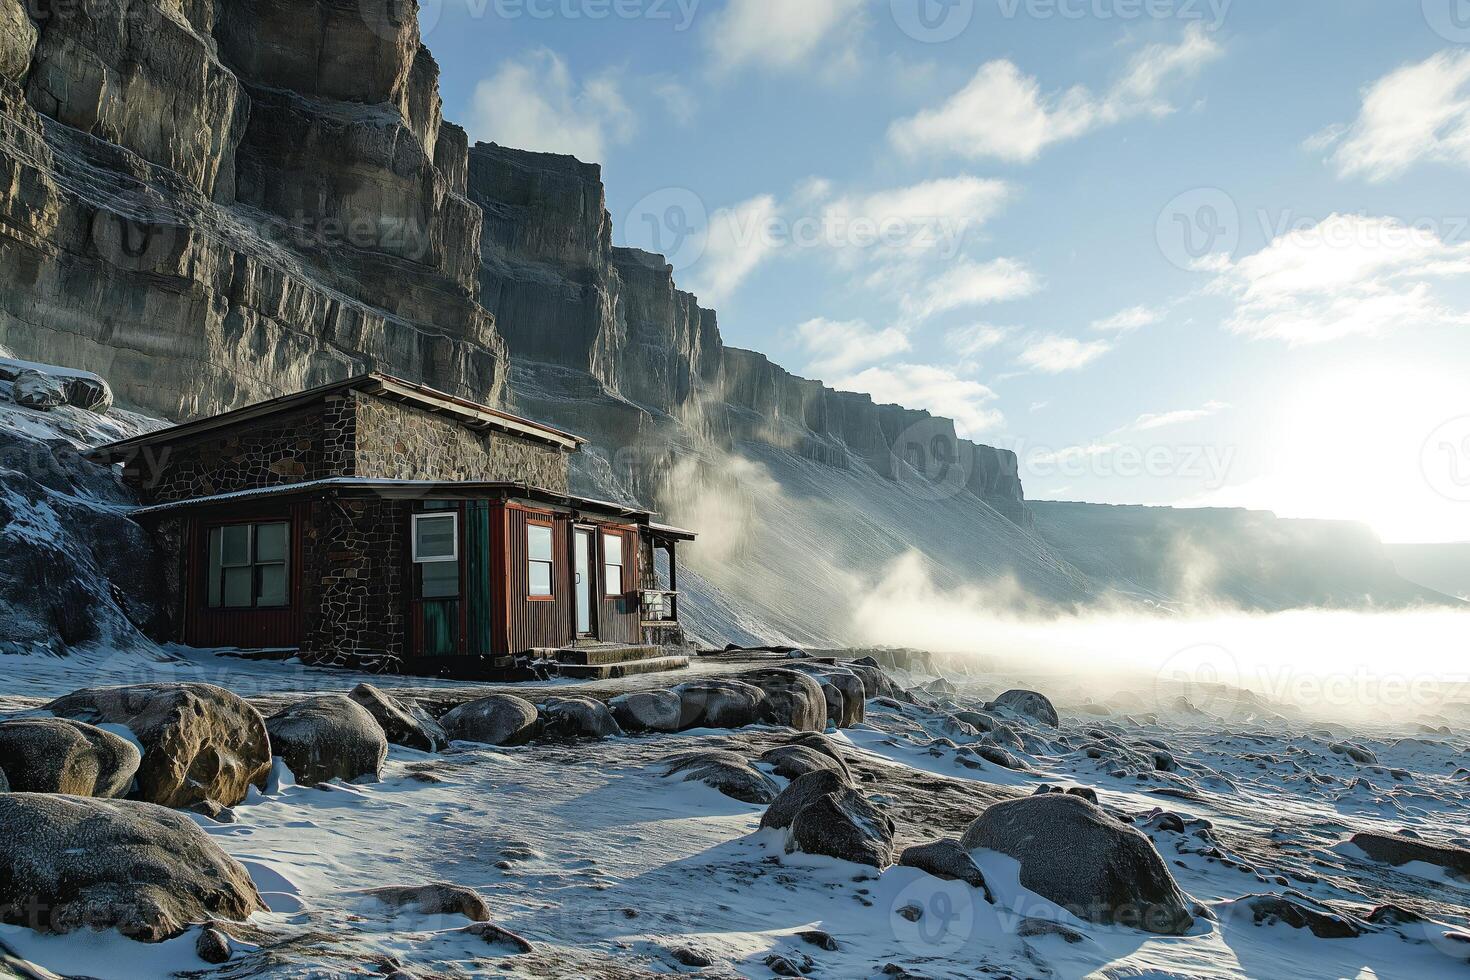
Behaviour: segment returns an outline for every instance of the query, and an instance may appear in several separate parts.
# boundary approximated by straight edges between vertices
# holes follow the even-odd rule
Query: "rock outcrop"
[[[144,685],[78,691],[45,705],[52,714],[95,724],[123,725],[143,747],[143,758],[137,773],[137,796],[142,800],[173,808],[184,808],[208,801],[228,808],[241,803],[252,785],[264,790],[271,766],[271,746],[263,718],[255,709],[233,693],[212,685],[194,684]]]
[[[312,786],[338,779],[348,782],[362,778],[375,779],[379,777],[388,752],[388,743],[382,728],[369,711],[350,698],[338,694],[296,701],[266,721],[272,752],[286,763],[300,785]]]
[[[439,752],[448,745],[448,736],[441,725],[418,704],[410,699],[399,699],[388,695],[372,685],[363,683],[350,692],[349,697],[368,711],[382,728],[389,743],[429,752]]]
[[[498,746],[521,744],[536,736],[538,724],[538,712],[536,706],[521,698],[511,695],[492,695],[454,708],[439,720],[452,739]]]
[[[130,939],[157,943],[181,934],[189,925],[219,918],[240,921],[265,908],[246,869],[227,855],[187,816],[148,803],[96,800],[65,796],[13,793],[0,796],[0,825],[6,829],[7,843],[0,851],[0,921],[52,933],[114,929]]]

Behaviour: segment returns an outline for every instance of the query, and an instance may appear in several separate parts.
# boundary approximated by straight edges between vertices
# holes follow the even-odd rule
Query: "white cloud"
[[[946,153],[969,159],[995,158],[1015,162],[1030,162],[1049,146],[1137,116],[1163,116],[1175,110],[1159,93],[1195,76],[1203,66],[1221,55],[1223,49],[1200,27],[1192,26],[1177,45],[1153,44],[1134,55],[1122,78],[1101,97],[1082,85],[1047,96],[1036,77],[1024,75],[1015,64],[1004,59],[983,64],[969,83],[940,106],[895,122],[889,129],[890,141],[907,155]]]
[[[945,334],[945,343],[948,351],[962,358],[971,358],[991,349],[1003,342],[1012,333],[1010,328],[983,323],[979,323],[968,326],[951,329]]]
[[[1332,126],[1308,140],[1307,147],[1316,151],[1338,144],[1330,159],[1343,177],[1358,176],[1377,182],[1399,176],[1421,161],[1438,161],[1470,167],[1470,50],[1442,52],[1422,62],[1399,68],[1365,89],[1359,116],[1350,127]]]
[[[664,106],[671,118],[681,125],[688,125],[695,117],[698,107],[698,102],[691,89],[681,80],[675,76],[661,75],[650,79],[650,91]]]
[[[979,382],[960,377],[948,369],[932,365],[902,363],[886,366],[869,368],[859,373],[833,382],[836,388],[868,393],[879,403],[892,403],[911,408],[927,410],[933,414],[954,420],[957,432],[963,437],[975,438],[1003,423],[1003,415],[991,405],[997,397],[994,391]]]
[[[921,319],[958,309],[1029,296],[1039,289],[1039,279],[1022,263],[1012,258],[1000,258],[985,262],[962,259],[954,263],[944,272],[932,278],[916,293],[903,297],[903,306],[911,316]]]
[[[781,70],[810,66],[830,71],[855,68],[857,60],[856,44],[866,25],[865,0],[729,0],[725,8],[711,20],[705,39],[719,69],[730,70],[751,66]]]
[[[1226,402],[1210,401],[1199,409],[1180,410],[1164,413],[1140,415],[1127,429],[1134,431],[1148,431],[1196,422],[1216,415],[1230,407]]]
[[[622,95],[619,77],[612,73],[591,78],[578,87],[564,61],[549,49],[538,49],[520,59],[504,62],[493,76],[479,82],[472,99],[468,123],[472,140],[484,140],[537,151],[571,154],[586,162],[603,162],[609,146],[629,141],[637,128],[635,116]]]
[[[701,257],[690,269],[690,288],[706,305],[717,306],[729,298],[754,271],[780,247],[780,237],[770,230],[780,219],[779,208],[774,196],[761,195],[731,207],[717,211],[710,216]]]
[[[1029,368],[1045,373],[1055,374],[1083,369],[1113,349],[1108,341],[1085,341],[1053,335],[1030,338],[1017,357],[1019,363]]]
[[[919,257],[927,254],[950,260],[960,253],[967,236],[994,217],[1013,195],[1012,187],[1004,181],[968,176],[935,180],[860,196],[845,196],[824,207],[821,227],[831,246],[850,256],[860,253],[883,258]]]
[[[1296,346],[1360,335],[1377,335],[1412,326],[1470,323],[1465,312],[1449,308],[1435,297],[1430,280],[1470,274],[1470,245],[1449,245],[1431,230],[1409,226],[1391,218],[1334,214],[1316,225],[1282,235],[1255,254],[1225,265],[1211,289],[1235,298],[1235,308],[1225,325],[1232,331],[1249,337],[1275,339]]]
[[[910,350],[910,341],[903,331],[891,327],[878,329],[861,320],[842,322],[817,317],[799,325],[796,331],[798,339],[811,358],[806,370],[817,377],[826,378],[850,372],[857,368]]]
[[[1095,321],[1091,325],[1092,331],[1121,334],[1128,333],[1160,322],[1164,316],[1163,311],[1145,306],[1136,306],[1121,311],[1109,317]]]

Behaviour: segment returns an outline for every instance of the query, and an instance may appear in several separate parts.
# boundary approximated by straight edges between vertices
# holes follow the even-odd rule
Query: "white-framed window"
[[[624,536],[619,532],[603,532],[603,577],[605,594],[610,597],[623,595],[625,591],[624,584]]]
[[[413,561],[419,573],[420,599],[449,599],[459,596],[458,515],[454,513],[426,513],[412,515],[412,551]]]
[[[554,571],[555,567],[553,542],[554,530],[550,525],[531,523],[527,525],[527,537],[529,568],[529,597],[542,599],[554,597]]]
[[[290,606],[288,561],[291,525],[287,522],[263,522],[217,526],[210,529],[208,536],[207,605],[213,609],[281,609]]]

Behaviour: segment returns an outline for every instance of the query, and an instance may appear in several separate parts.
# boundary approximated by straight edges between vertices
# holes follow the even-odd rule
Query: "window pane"
[[[284,564],[260,566],[258,570],[259,578],[257,605],[264,607],[282,607],[287,605],[287,570]]]
[[[621,565],[607,564],[604,569],[605,592],[609,595],[619,595],[623,593],[622,577],[623,569]]]
[[[605,534],[604,538],[605,562],[610,565],[620,565],[624,562],[622,558],[623,546],[623,539],[621,535]]]
[[[528,538],[529,556],[532,561],[553,562],[553,536],[551,528],[538,525],[528,525]]]
[[[459,595],[459,571],[457,562],[432,562],[421,564],[422,576],[422,588],[421,597],[426,599],[451,598]]]
[[[221,588],[221,548],[222,528],[212,528],[209,533],[208,570],[208,607],[217,608],[222,605]]]
[[[258,525],[256,531],[256,552],[255,559],[256,563],[285,562],[287,553],[288,531],[289,525],[282,523]]]
[[[248,566],[244,568],[225,568],[223,575],[223,605],[228,608],[248,608],[253,605],[254,585],[254,570]]]
[[[530,567],[530,595],[538,597],[544,597],[553,595],[552,586],[552,564],[548,562],[531,562]]]
[[[241,567],[251,564],[251,525],[233,525],[222,528],[222,564],[227,567]]]
[[[452,559],[456,553],[456,521],[454,516],[418,517],[414,523],[416,536],[415,549],[415,559],[419,562]]]

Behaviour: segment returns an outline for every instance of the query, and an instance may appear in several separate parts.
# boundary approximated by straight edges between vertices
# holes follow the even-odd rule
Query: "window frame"
[[[527,601],[536,602],[554,602],[558,600],[556,576],[556,523],[554,519],[540,520],[529,517],[526,522],[526,535],[527,579],[526,583]],[[532,558],[531,537],[533,529],[541,529],[548,532],[550,544],[550,560]],[[532,569],[539,565],[547,566],[548,572],[549,593],[541,594],[534,592]]]
[[[289,612],[295,608],[294,581],[294,521],[289,517],[259,517],[247,519],[205,523],[203,527],[203,610],[210,614],[229,614],[263,612]],[[250,570],[250,605],[227,605],[224,581],[226,570]],[[248,559],[245,563],[226,565],[224,561],[224,538],[226,529],[245,528],[247,533]],[[259,556],[259,529],[267,526],[284,526],[285,532],[281,559],[262,561]],[[261,571],[265,568],[281,568],[285,578],[282,604],[261,604]],[[219,534],[219,568],[213,568],[215,534]],[[219,603],[213,600],[218,586]]]
[[[451,511],[429,511],[412,514],[411,537],[411,554],[413,565],[459,562],[459,513]],[[449,520],[451,524],[451,552],[450,556],[421,557],[419,553],[419,523],[425,520]]]
[[[627,594],[626,581],[627,535],[621,530],[612,530],[605,528],[601,530],[602,546],[602,571],[603,585],[602,590],[604,598],[621,598]],[[619,561],[614,563],[608,561],[608,540],[617,540]],[[610,573],[613,568],[617,569],[616,582],[618,587],[615,592],[612,587],[614,579]]]

